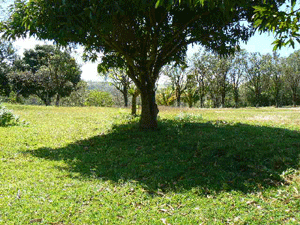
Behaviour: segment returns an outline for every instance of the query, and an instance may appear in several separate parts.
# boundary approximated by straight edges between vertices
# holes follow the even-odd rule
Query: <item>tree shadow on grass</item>
[[[160,130],[140,132],[136,123],[125,125],[115,126],[108,134],[73,143],[63,148],[55,149],[43,148],[36,150],[29,151],[32,155],[50,160],[64,160],[69,166],[70,172],[80,173],[81,177],[96,178],[116,182],[134,180],[140,183],[149,193],[154,193],[158,190],[166,192],[170,191],[179,192],[192,189],[199,194],[206,194],[234,190],[245,192],[257,191],[263,188],[275,187],[285,182],[280,174],[299,168],[300,142],[300,133],[285,129],[246,125],[247,124],[229,124],[219,121],[204,123],[187,123],[170,120],[160,121]]]

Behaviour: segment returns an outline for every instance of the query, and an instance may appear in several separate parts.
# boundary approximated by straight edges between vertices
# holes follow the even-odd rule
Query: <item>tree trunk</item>
[[[135,90],[135,91],[132,96],[132,105],[131,114],[134,116],[136,116],[136,112],[137,98],[140,93],[138,90]]]
[[[192,108],[193,106],[193,101],[191,100],[188,102],[189,108]]]
[[[128,107],[128,90],[126,86],[124,86],[123,89],[122,93],[124,98],[124,106],[127,107]]]
[[[157,105],[155,101],[155,89],[148,86],[147,86],[142,89],[141,90],[142,109],[140,123],[140,128],[145,129],[153,129],[157,128],[157,115],[159,111]]]
[[[296,107],[297,98],[297,94],[296,91],[293,91],[292,96],[293,107]]]
[[[44,102],[45,106],[50,106],[51,104],[48,98],[43,98],[42,101]]]
[[[224,78],[224,81],[222,82],[224,82],[221,88],[221,107],[224,108],[225,106],[226,92],[226,82],[225,84],[226,80]]]
[[[56,101],[56,106],[59,107],[60,100],[60,96],[61,95],[57,94]]]
[[[16,102],[18,103],[22,103],[21,98],[21,94],[20,93],[16,93]]]
[[[222,92],[221,99],[221,108],[224,108],[225,106],[225,101],[226,93],[224,92]]]
[[[234,90],[234,94],[235,108],[238,108],[239,96],[238,88],[235,87]]]
[[[203,108],[204,108],[204,97],[205,95],[204,94],[200,94],[200,107]]]
[[[279,96],[279,92],[277,89],[275,92],[275,107],[278,108],[280,104],[279,103],[280,97]]]
[[[177,107],[180,107],[181,105],[181,94],[179,90],[180,89],[176,89],[176,93]]]

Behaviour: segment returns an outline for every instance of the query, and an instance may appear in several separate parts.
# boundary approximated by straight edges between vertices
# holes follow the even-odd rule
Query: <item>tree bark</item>
[[[131,114],[134,116],[136,116],[136,112],[137,98],[140,93],[138,90],[135,90],[135,91],[132,96],[132,105]]]
[[[157,123],[157,115],[159,111],[157,105],[155,101],[155,89],[148,86],[147,86],[141,90],[142,110],[140,122],[140,128],[143,129],[156,129],[158,124]]]
[[[200,107],[203,108],[204,108],[204,95],[201,94],[200,97]]]
[[[177,90],[176,93],[177,107],[181,107],[181,94],[179,90]]]
[[[60,96],[61,95],[57,94],[56,101],[56,106],[59,107],[60,100]]]
[[[127,107],[128,107],[128,88],[124,85],[122,93],[124,98],[124,106]]]
[[[237,87],[234,87],[234,96],[235,108],[238,108],[239,96],[239,92]]]
[[[297,98],[297,94],[295,89],[294,91],[293,89],[292,96],[293,107],[296,107]]]

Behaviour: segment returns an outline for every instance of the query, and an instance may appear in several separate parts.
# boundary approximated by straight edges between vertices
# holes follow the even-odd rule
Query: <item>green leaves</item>
[[[295,40],[299,42],[300,30],[299,29],[300,25],[299,20],[300,22],[300,16],[299,9],[294,9],[297,7],[296,0],[291,0],[289,5],[284,9],[278,7],[272,4],[266,4],[262,6],[254,6],[255,12],[253,19],[255,27],[261,32],[272,32],[278,40],[273,41],[274,46],[273,51],[279,49],[284,46],[290,46],[295,47]]]

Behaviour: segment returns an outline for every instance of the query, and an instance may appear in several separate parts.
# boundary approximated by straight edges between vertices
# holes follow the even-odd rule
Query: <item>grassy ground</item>
[[[164,108],[160,108],[159,130],[142,132],[138,130],[137,119],[130,119],[129,110],[112,108],[65,108],[9,105],[19,116],[29,122],[29,126],[0,127],[0,224],[173,224],[300,224],[300,174],[299,167],[300,145],[300,108],[292,108],[205,109],[197,110]]]

